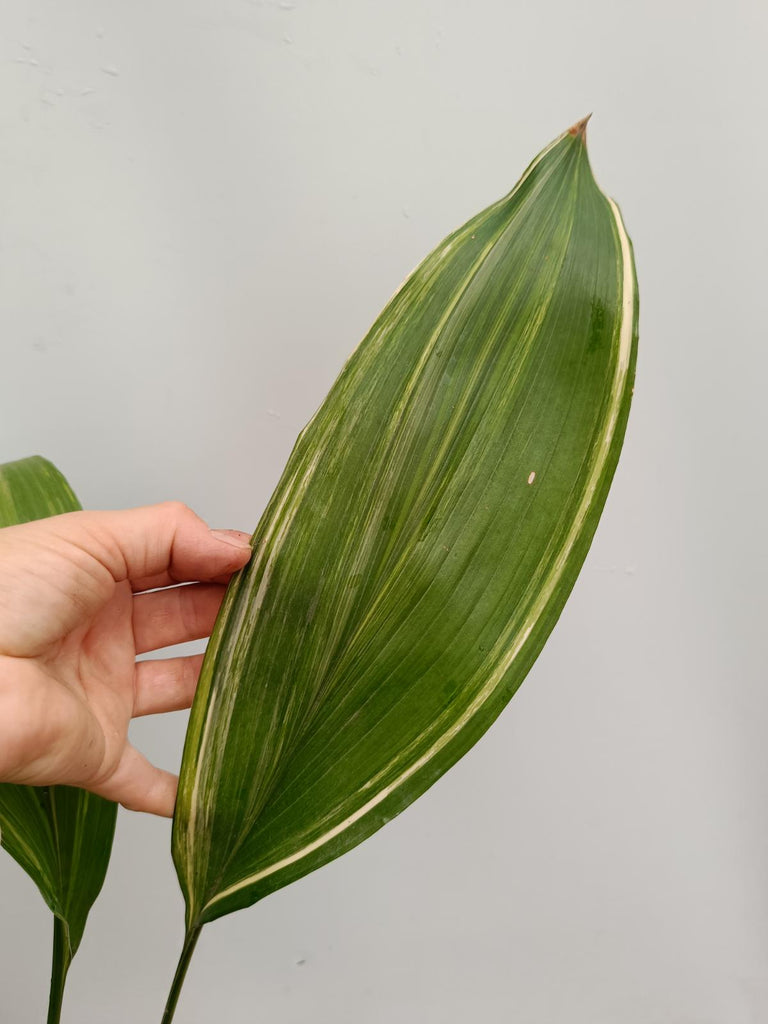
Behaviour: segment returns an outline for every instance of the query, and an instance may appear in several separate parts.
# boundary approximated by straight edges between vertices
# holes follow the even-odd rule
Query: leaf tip
[[[581,138],[586,145],[586,127],[592,115],[591,111],[587,116],[578,121],[568,129],[568,134],[578,139]]]

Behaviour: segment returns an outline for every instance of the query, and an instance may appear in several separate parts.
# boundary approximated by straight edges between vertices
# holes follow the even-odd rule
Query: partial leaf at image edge
[[[254,559],[231,583],[206,655],[187,733],[173,836],[173,856],[187,904],[188,948],[204,923],[251,904],[353,848],[410,804],[476,743],[517,690],[555,624],[586,556],[617,464],[630,405],[636,353],[638,300],[631,246],[616,204],[600,191],[591,173],[582,122],[555,140],[533,161],[512,191],[445,239],[403,283],[345,366],[318,412],[301,434],[253,538]]]
[[[0,831],[2,845],[31,877],[55,916],[53,964],[49,1021],[58,1020],[64,982],[69,965],[79,946],[90,909],[102,887],[110,857],[118,805],[83,790],[65,786],[33,787],[1,783],[0,788]],[[64,477],[50,462],[38,456],[0,465],[0,528],[80,509],[80,505]]]

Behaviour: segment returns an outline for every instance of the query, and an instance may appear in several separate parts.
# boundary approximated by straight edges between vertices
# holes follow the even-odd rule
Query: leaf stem
[[[47,1024],[59,1024],[61,1016],[62,1005],[66,979],[71,960],[68,926],[62,919],[54,915],[53,948],[49,1002]]]
[[[203,925],[198,925],[187,932],[166,1004],[161,1024],[171,1024],[189,965]]]

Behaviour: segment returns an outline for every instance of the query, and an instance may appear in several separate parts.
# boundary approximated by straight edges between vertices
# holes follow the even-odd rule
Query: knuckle
[[[190,507],[182,501],[174,500],[170,500],[165,502],[161,503],[160,508],[166,511],[169,516],[174,519],[180,519],[192,517],[198,518]]]
[[[170,500],[157,507],[165,514],[169,526],[175,534],[179,529],[187,531],[203,527],[207,530],[207,525],[201,517],[188,505],[182,501]]]

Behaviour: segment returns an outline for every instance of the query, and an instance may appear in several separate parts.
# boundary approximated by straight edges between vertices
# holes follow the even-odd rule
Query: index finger
[[[240,531],[212,529],[187,506],[177,502],[165,503],[125,510],[79,512],[57,517],[55,530],[104,565],[116,582],[130,581],[133,590],[145,590],[185,582],[226,580],[249,560],[251,553],[248,535]]]
[[[141,578],[135,578],[130,580],[132,590],[137,593],[175,585],[184,582],[208,582],[228,585],[232,575],[242,566],[238,565],[236,569],[209,577],[197,576],[186,579],[178,578],[174,575],[176,569],[168,569],[158,574]],[[225,534],[240,542],[237,547],[243,546],[242,551],[246,546],[250,549],[250,535],[242,531],[228,530],[212,531],[219,536]]]

